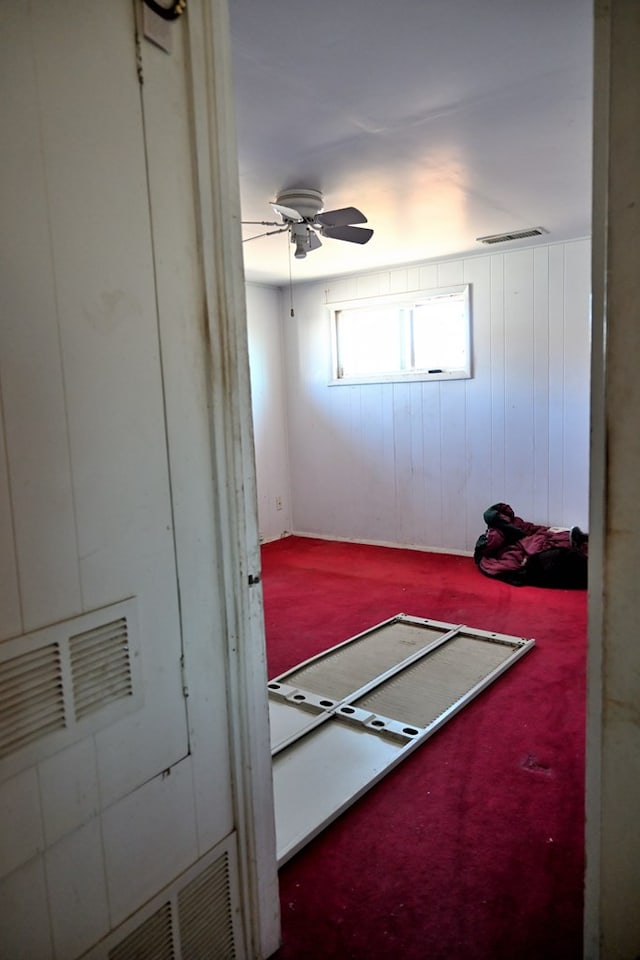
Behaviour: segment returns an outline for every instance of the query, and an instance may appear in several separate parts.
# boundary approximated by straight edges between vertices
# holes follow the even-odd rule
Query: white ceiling
[[[287,186],[322,189],[326,210],[354,205],[364,212],[375,235],[363,246],[328,238],[303,260],[295,260],[286,233],[243,243],[246,279],[277,284],[288,284],[290,264],[293,282],[485,250],[475,238],[535,226],[545,227],[544,243],[590,234],[592,0],[340,0],[230,0],[242,219],[277,220],[269,204]],[[245,238],[270,228],[242,227]],[[498,250],[533,242],[528,240],[488,248]]]

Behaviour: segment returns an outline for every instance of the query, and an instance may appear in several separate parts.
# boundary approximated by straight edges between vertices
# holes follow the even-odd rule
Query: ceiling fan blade
[[[322,236],[348,241],[361,244],[367,243],[373,234],[373,230],[369,228],[362,228],[346,225],[340,226],[327,226],[322,228]]]
[[[273,210],[285,219],[299,222],[303,220],[303,218],[297,210],[277,203],[272,203],[271,205]]]
[[[366,223],[367,219],[361,211],[353,207],[347,207],[320,213],[315,218],[315,222],[328,226],[340,226],[353,224]]]

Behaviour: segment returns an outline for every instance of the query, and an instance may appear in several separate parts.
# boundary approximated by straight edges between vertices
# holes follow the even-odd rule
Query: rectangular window
[[[330,304],[332,323],[333,362],[332,384],[439,379],[462,379],[471,377],[470,297],[468,284],[440,289]]]

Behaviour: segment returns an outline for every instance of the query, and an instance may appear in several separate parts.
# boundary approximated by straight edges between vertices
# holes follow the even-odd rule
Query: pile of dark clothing
[[[479,537],[475,547],[474,560],[483,574],[518,586],[525,585],[571,589],[585,589],[587,585],[588,553],[588,536],[577,527],[569,528],[551,527],[534,524],[516,516],[508,504],[496,503],[483,513],[488,530]]]

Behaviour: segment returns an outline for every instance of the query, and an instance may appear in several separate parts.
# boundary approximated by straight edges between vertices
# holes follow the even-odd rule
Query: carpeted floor
[[[263,546],[263,578],[269,676],[273,677],[310,656],[400,612],[536,639],[535,648],[282,868],[280,874],[283,943],[276,960],[445,960],[577,960],[581,957],[582,917],[586,593],[513,587],[482,577],[470,558],[294,537]]]

